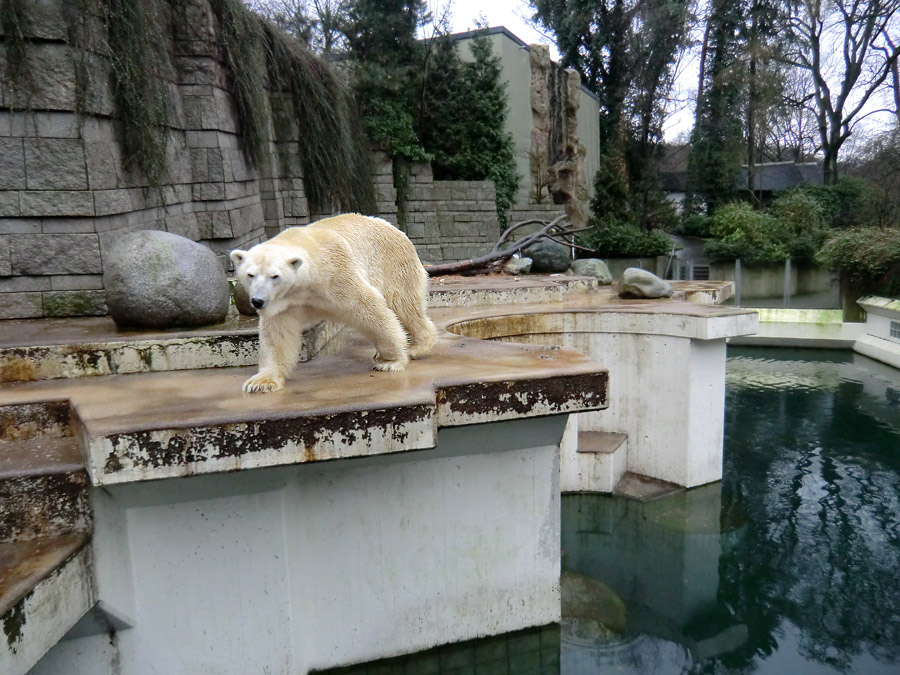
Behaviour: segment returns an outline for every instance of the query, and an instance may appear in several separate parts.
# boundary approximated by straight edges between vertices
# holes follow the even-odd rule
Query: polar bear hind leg
[[[351,303],[354,312],[341,318],[343,322],[357,329],[374,344],[376,351],[374,369],[381,371],[401,371],[405,369],[409,359],[407,336],[397,314],[389,308],[384,296],[371,285],[361,281],[354,290],[358,300]]]
[[[436,330],[434,324],[425,313],[424,302],[421,307],[398,307],[398,316],[410,339],[409,356],[414,359],[429,354],[436,340]]]

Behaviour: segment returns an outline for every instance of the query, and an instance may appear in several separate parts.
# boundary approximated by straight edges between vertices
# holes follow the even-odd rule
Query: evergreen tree
[[[469,43],[473,60],[465,62],[460,58],[456,42],[445,36],[436,41],[431,67],[426,75],[417,127],[424,147],[434,158],[432,162],[435,178],[446,180],[492,180],[496,186],[498,213],[502,223],[516,193],[518,178],[515,168],[512,136],[504,129],[508,111],[505,84],[502,80],[500,58],[493,53],[490,38],[482,33]]]
[[[701,74],[695,124],[691,139],[688,175],[688,196],[686,207],[688,211],[705,210],[710,214],[720,205],[732,199],[735,193],[735,182],[741,161],[743,131],[741,115],[741,106],[743,91],[740,33],[743,20],[743,8],[739,0],[714,0],[708,20],[701,59]]]
[[[416,39],[416,28],[426,15],[425,0],[354,0],[348,4],[344,34],[353,65],[353,83],[368,135],[375,143],[387,145],[393,156],[415,160],[427,158],[414,130],[414,117],[416,97],[416,68],[420,60],[421,46]]]

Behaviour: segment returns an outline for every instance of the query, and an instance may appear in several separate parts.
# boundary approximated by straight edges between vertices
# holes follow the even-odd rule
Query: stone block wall
[[[142,228],[168,231],[208,245],[228,269],[227,251],[251,246],[289,228],[330,214],[310,214],[300,164],[300,130],[293,122],[289,95],[270,91],[270,123],[267,158],[257,168],[244,151],[235,100],[218,37],[217,20],[208,0],[184,0],[167,4],[172,40],[168,50],[170,127],[166,132],[167,173],[156,187],[124,157],[123,124],[117,119],[112,87],[112,61],[101,16],[79,15],[79,30],[102,39],[74,39],[68,0],[39,0],[23,3],[30,15],[26,47],[29,78],[27,95],[11,81],[6,61],[7,43],[0,27],[0,319],[102,315],[107,313],[102,279],[103,257],[114,237]],[[428,164],[414,164],[410,170],[405,229],[425,262],[453,261],[484,253],[498,235],[494,188],[491,182],[434,181]],[[396,225],[400,219],[392,162],[387,153],[374,153],[374,177],[379,214]],[[80,97],[76,72],[89,72],[90,92]]]
[[[401,226],[415,245],[423,262],[434,263],[461,260],[478,256],[487,252],[499,236],[500,230],[496,210],[496,193],[493,181],[435,181],[429,163],[413,163],[409,170],[406,207],[406,222]]]
[[[298,158],[299,138],[278,128],[271,130],[268,164],[256,169],[243,151],[233,95],[216,36],[216,19],[207,0],[190,0],[171,4],[171,81],[167,82],[172,124],[166,135],[167,173],[160,185],[152,187],[140,171],[130,168],[123,154],[121,123],[116,119],[111,84],[111,54],[105,40],[90,41],[90,47],[75,47],[64,0],[45,0],[24,4],[30,13],[30,34],[26,43],[29,78],[27,97],[11,83],[5,64],[6,42],[0,42],[0,69],[4,75],[0,88],[0,319],[106,314],[102,282],[103,256],[114,236],[142,228],[173,232],[210,246],[226,264],[226,254],[231,248],[251,246],[290,226],[308,223],[309,217]],[[76,68],[86,63],[91,70],[91,93],[77,101]],[[105,30],[99,17],[79,16],[97,34]]]

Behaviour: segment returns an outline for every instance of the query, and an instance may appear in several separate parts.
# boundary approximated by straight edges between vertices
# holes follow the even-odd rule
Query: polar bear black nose
[[[263,299],[257,298],[252,298],[251,303],[256,309],[260,309],[264,306],[265,302]]]

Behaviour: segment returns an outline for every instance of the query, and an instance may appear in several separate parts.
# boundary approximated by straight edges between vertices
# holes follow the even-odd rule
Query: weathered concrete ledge
[[[144,332],[119,331],[109,317],[95,318],[0,321],[0,383],[38,380],[227,367],[249,366],[257,363],[258,333],[256,317],[232,315],[224,324],[194,331]],[[322,322],[304,331],[301,347],[301,363],[310,360],[342,330],[331,322]]]
[[[8,384],[0,390],[0,406],[55,400],[69,400],[75,433],[84,448],[92,484],[98,485],[391,453],[435,447],[437,428],[601,409],[605,407],[608,376],[604,368],[574,350],[499,344],[446,335],[428,358],[412,362],[402,373],[372,373],[370,346],[361,342],[349,345],[339,356],[323,357],[298,367],[282,391],[266,395],[242,394],[240,385],[255,369],[229,368]]]

